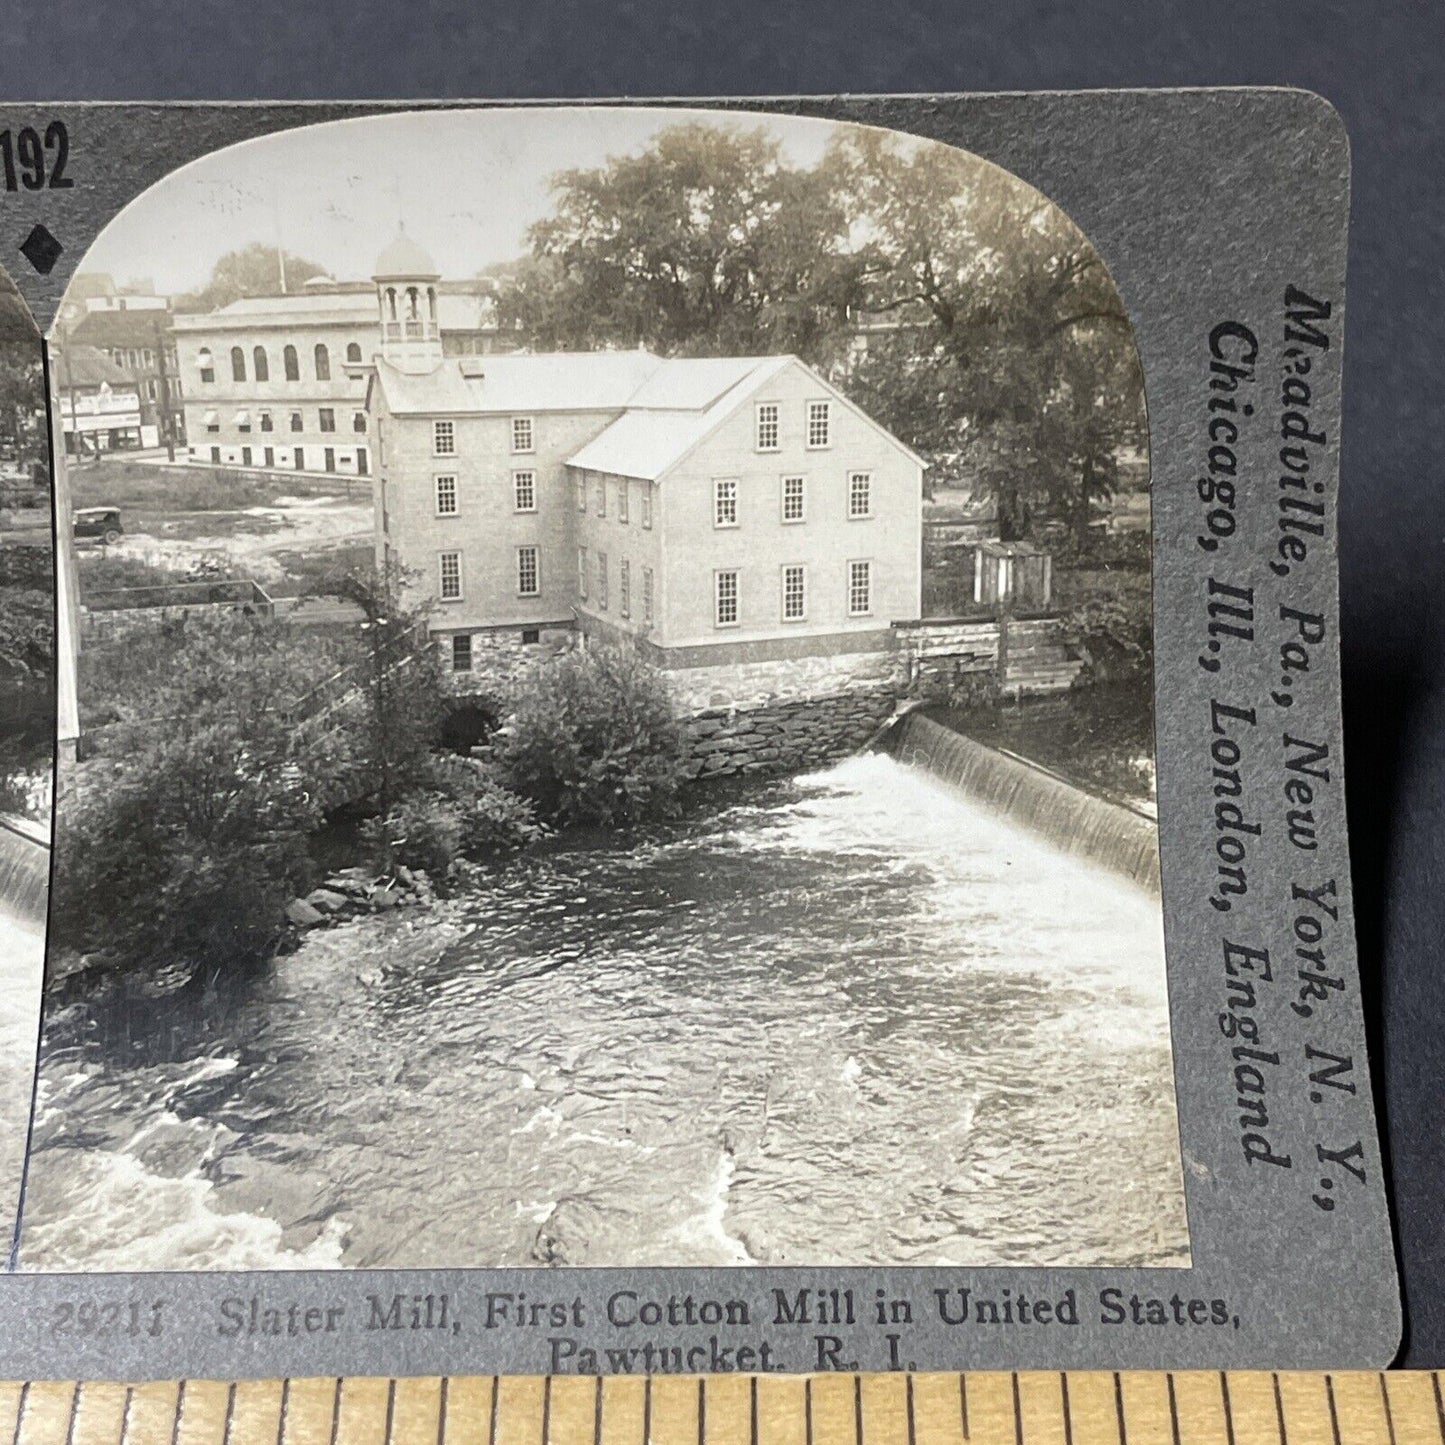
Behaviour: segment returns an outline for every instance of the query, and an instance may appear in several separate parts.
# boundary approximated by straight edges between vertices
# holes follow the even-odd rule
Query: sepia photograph
[[[107,225],[76,269],[47,340],[49,397],[27,317],[0,335],[0,580],[5,590],[0,1043],[8,1072],[0,1131],[0,1205],[26,1174],[13,1263],[26,1272],[553,1266],[1190,1266],[1170,1034],[1155,779],[1150,464],[1144,381],[1130,315],[1103,259],[1066,213],[1021,179],[962,149],[874,127],[769,113],[570,107],[405,112],[305,126],[208,153],[141,193]],[[38,986],[57,689],[54,866],[41,1018]],[[54,468],[59,626],[52,624],[49,442]]]

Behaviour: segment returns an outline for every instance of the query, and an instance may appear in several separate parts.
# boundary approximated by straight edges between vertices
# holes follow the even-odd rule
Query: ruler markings
[[[1445,1394],[1437,1374],[1424,1372],[1062,1372],[1016,1371],[943,1374],[764,1376],[318,1378],[238,1381],[0,1383],[0,1438],[21,1445],[904,1445],[1445,1445]]]
[[[1337,1431],[1331,1419],[1332,1402],[1326,1388],[1326,1378],[1319,1374],[1310,1375],[1291,1372],[1274,1372],[1272,1377],[1275,1383],[1281,1424],[1280,1431],[1280,1445],[1323,1445],[1339,1445]]]
[[[120,1384],[103,1382],[82,1384],[70,1438],[77,1445],[120,1445],[125,1412],[126,1387]]]
[[[912,1403],[909,1424],[911,1445],[964,1445],[958,1376],[953,1374],[908,1374],[907,1379],[907,1399]]]
[[[909,1406],[907,1378],[900,1374],[858,1376],[860,1407],[859,1438],[868,1445],[909,1445]]]
[[[396,1379],[389,1397],[388,1441],[393,1445],[435,1445],[441,1438],[441,1419],[444,1382],[439,1376]]]
[[[680,1376],[656,1376],[651,1380],[651,1406],[647,1439],[651,1445],[694,1445],[700,1438],[700,1394],[697,1381]]]
[[[1368,1372],[1348,1371],[1327,1376],[1327,1391],[1331,1412],[1332,1429],[1344,1445],[1392,1445],[1392,1429],[1380,1375]]]
[[[29,1388],[21,1412],[18,1436],[19,1445],[58,1445],[67,1438],[76,1388],[63,1382],[36,1382]]]
[[[185,1380],[183,1389],[178,1383],[176,1412],[173,1422],[173,1445],[222,1445],[230,1387],[226,1381]],[[124,1430],[121,1439],[127,1437]]]
[[[647,1435],[647,1388],[644,1379],[633,1377],[608,1377],[599,1379],[601,1387],[600,1424],[599,1445],[642,1445]]]
[[[179,1445],[183,1422],[186,1417],[186,1410],[188,1395],[189,1381],[184,1378],[179,1381],[177,1389],[177,1404],[170,1445]]]
[[[1380,1377],[1380,1406],[1384,1411],[1384,1431],[1390,1439],[1390,1445],[1401,1445],[1394,1436],[1394,1410],[1390,1409],[1390,1388],[1384,1381],[1384,1374],[1381,1370]]]
[[[279,1380],[238,1382],[233,1399],[228,1438],[232,1445],[273,1445],[278,1438],[283,1388]]]
[[[856,1439],[853,1380],[843,1375],[814,1376],[812,1383],[812,1439],[816,1445],[843,1445]]]
[[[23,1413],[23,1407],[28,1389],[28,1385],[15,1383],[0,1384],[0,1427],[9,1431],[12,1445],[18,1445],[20,1424]]]
[[[175,1381],[142,1383],[131,1387],[126,1412],[124,1433],[121,1439],[128,1445],[155,1445],[168,1439],[174,1426],[175,1417],[179,1404],[179,1382]]]
[[[1390,1404],[1390,1426],[1392,1437],[1400,1445],[1445,1445],[1445,1436],[1436,1407],[1433,1377],[1419,1372],[1401,1372],[1381,1376],[1381,1384]]]
[[[280,1421],[280,1445],[327,1445],[331,1439],[335,1414],[336,1380],[329,1378],[301,1378],[284,1381],[282,1417]],[[187,1418],[192,1412],[191,1396],[187,1397]]]
[[[544,1441],[562,1445],[584,1445],[595,1439],[597,1426],[597,1391],[592,1381],[581,1375],[555,1378],[543,1389]]]
[[[545,1416],[549,1401],[548,1377],[503,1376],[498,1379],[497,1396],[498,1400],[496,1445],[544,1445],[547,1423]]]
[[[1225,1412],[1222,1390],[1222,1377],[1216,1372],[1197,1372],[1183,1371],[1174,1373],[1171,1378],[1172,1401],[1181,1445],[1230,1445],[1230,1434]]]
[[[700,1403],[699,1441],[709,1445],[748,1445],[751,1434],[751,1392],[748,1376],[733,1374],[706,1377]]]
[[[595,1439],[597,1424],[597,1394],[594,1383],[581,1375],[552,1379],[544,1389],[543,1411],[544,1417],[544,1442],[555,1442],[559,1445],[583,1445]]]
[[[67,1445],[74,1445],[76,1429],[76,1422],[82,1390],[82,1383],[77,1380],[71,1394],[65,1440]]]

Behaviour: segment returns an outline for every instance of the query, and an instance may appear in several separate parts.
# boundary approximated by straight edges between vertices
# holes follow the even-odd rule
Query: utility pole
[[[170,393],[170,382],[167,366],[168,335],[166,325],[158,320],[154,330],[157,360],[160,430],[164,440],[168,462],[175,462],[176,456],[174,421]],[[170,314],[168,306],[165,314],[168,320]]]

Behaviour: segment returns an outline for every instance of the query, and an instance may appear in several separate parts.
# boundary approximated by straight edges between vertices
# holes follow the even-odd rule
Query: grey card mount
[[[5,1068],[24,1084],[0,1155],[15,1216],[11,1272],[0,1280],[0,1374],[16,1378],[1384,1364],[1400,1322],[1355,963],[1340,748],[1335,531],[1349,171],[1343,128],[1319,98],[1289,89],[561,104],[7,105],[0,252],[14,286],[3,314],[4,587],[18,617],[54,582],[56,762],[20,728],[6,746]],[[39,664],[16,696],[53,705]],[[53,826],[43,980],[38,924]]]

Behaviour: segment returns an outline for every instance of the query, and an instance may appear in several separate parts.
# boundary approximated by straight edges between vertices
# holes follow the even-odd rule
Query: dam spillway
[[[35,825],[0,815],[0,913],[32,927],[42,927],[45,920],[50,860],[50,849],[41,832]]]
[[[1157,825],[1148,815],[1080,787],[1041,766],[978,741],[917,711],[902,717],[892,731],[889,750],[900,761],[924,769],[995,812],[1019,824],[1067,854],[1096,862],[1158,896],[1161,888]]]

